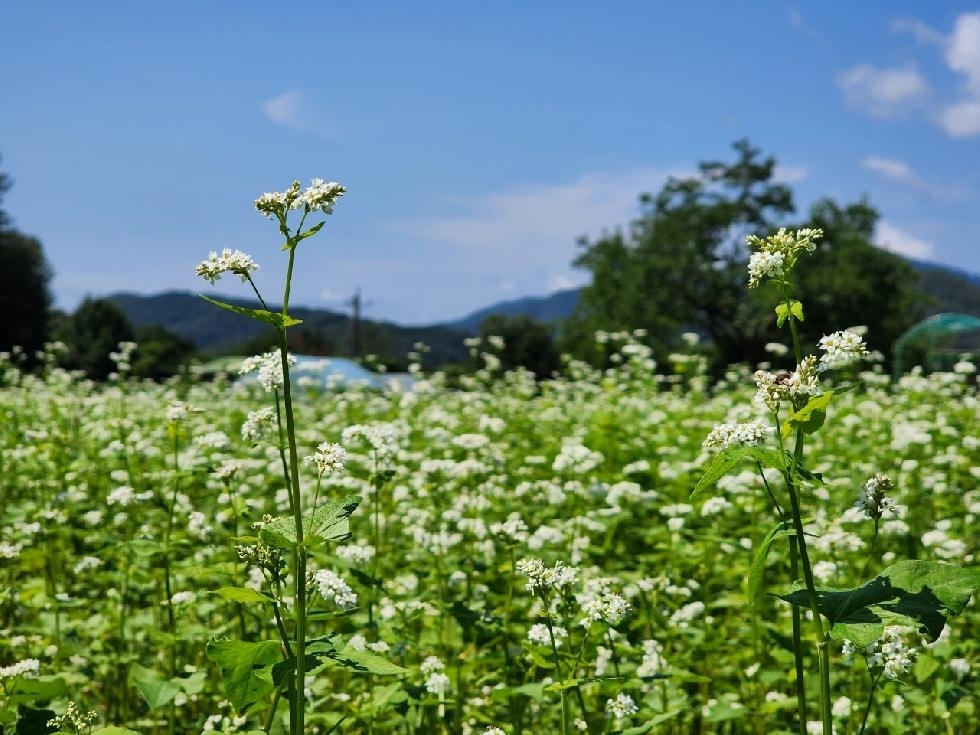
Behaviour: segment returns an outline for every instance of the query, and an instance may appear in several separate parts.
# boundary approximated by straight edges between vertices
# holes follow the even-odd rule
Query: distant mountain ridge
[[[580,302],[582,288],[561,290],[546,296],[528,297],[498,302],[477,310],[457,320],[425,326],[405,326],[383,321],[362,320],[360,325],[362,352],[402,357],[413,349],[415,343],[423,342],[431,348],[430,357],[433,363],[442,364],[463,360],[467,354],[463,339],[479,332],[479,324],[490,315],[527,316],[544,323],[553,323],[568,317]],[[106,297],[119,305],[134,326],[161,325],[191,340],[205,353],[219,353],[263,334],[269,327],[218,308],[189,292],[171,291],[148,296],[129,293],[117,293]],[[945,312],[956,312],[980,317],[980,275],[924,261],[909,260],[919,275],[919,288],[925,300],[927,315]],[[322,334],[337,347],[339,354],[348,354],[352,336],[352,323],[348,316],[331,310],[296,306],[291,310],[294,316],[303,320],[302,327]],[[236,305],[255,308],[259,305],[253,301],[221,296],[214,297]]]

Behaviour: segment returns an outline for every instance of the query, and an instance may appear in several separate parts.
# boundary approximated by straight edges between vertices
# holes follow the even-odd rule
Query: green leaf
[[[261,675],[284,659],[278,642],[266,641],[251,643],[221,638],[209,641],[206,648],[206,654],[221,670],[226,695],[236,710],[242,712],[259,701],[273,691],[274,685]]]
[[[350,534],[348,519],[360,503],[360,496],[351,495],[315,509],[306,519],[304,525],[304,530],[307,537],[313,536],[324,541],[332,541],[346,539]]]
[[[789,415],[783,426],[783,439],[787,438],[796,428],[801,428],[804,434],[811,434],[817,431],[823,424],[826,417],[826,410],[836,391],[828,391],[810,399],[803,407]]]
[[[406,669],[393,663],[382,657],[369,651],[359,651],[347,646],[342,650],[328,655],[329,658],[347,668],[364,673],[386,676],[399,675],[407,673]]]
[[[751,564],[747,580],[747,595],[750,606],[755,607],[762,597],[763,580],[767,556],[774,542],[781,538],[794,535],[794,530],[791,521],[787,520],[780,523],[769,532],[757,550]]]
[[[360,496],[351,495],[315,509],[304,518],[304,541],[310,544],[315,537],[323,541],[342,540],[350,535],[348,519],[360,502]],[[280,516],[265,523],[259,534],[259,538],[266,544],[275,548],[287,550],[294,548],[297,544],[295,520],[292,516]]]
[[[775,312],[777,316],[777,326],[781,328],[790,314],[798,321],[804,322],[802,303],[796,300],[791,300],[788,307],[784,301],[775,307]]]
[[[762,447],[755,446],[724,449],[713,457],[691,495],[692,498],[712,486],[722,477],[726,475],[736,466],[746,459],[754,459],[764,466],[782,470],[785,466],[785,457],[778,450]]]
[[[960,614],[980,586],[980,571],[936,562],[908,560],[889,566],[874,579],[858,588],[842,590],[817,589],[818,609],[831,623],[831,634],[837,638],[847,638],[859,646],[869,645],[879,638],[886,624],[910,625],[917,626],[920,633],[933,642],[940,636],[948,617]],[[805,589],[799,589],[777,597],[799,607],[809,607],[809,599]]]
[[[300,324],[302,320],[296,319],[290,316],[277,312],[273,312],[263,309],[255,309],[233,305],[213,299],[205,295],[201,294],[202,298],[210,303],[219,307],[243,316],[269,324],[279,329],[283,329]]]
[[[24,702],[35,700],[47,700],[66,695],[68,691],[64,679],[57,677],[42,677],[31,679],[19,677],[6,686],[6,692],[10,697],[11,701]]]
[[[238,587],[224,587],[215,591],[216,594],[226,600],[244,603],[258,602],[259,603],[275,603],[274,598],[250,588]]]
[[[179,682],[168,679],[160,672],[135,664],[130,668],[130,680],[139,690],[151,710],[170,703],[181,690]]]
[[[321,230],[325,223],[325,220],[318,223],[312,227],[308,230],[298,235],[295,239],[295,244],[309,237],[311,237]]]
[[[126,728],[118,726],[108,726],[104,727],[98,728],[91,732],[91,735],[142,735],[139,732]]]

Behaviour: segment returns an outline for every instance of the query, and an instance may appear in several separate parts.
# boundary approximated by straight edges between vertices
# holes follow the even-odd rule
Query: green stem
[[[864,735],[872,706],[875,691],[880,680],[880,675],[876,676],[872,675],[872,684],[867,703],[865,709],[859,734],[860,735]]]

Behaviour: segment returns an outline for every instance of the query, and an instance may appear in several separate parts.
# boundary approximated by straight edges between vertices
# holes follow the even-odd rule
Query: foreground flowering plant
[[[361,502],[357,495],[320,503],[321,487],[324,477],[342,475],[348,456],[342,445],[324,440],[302,461],[316,468],[316,491],[311,500],[302,483],[289,367],[295,363],[287,348],[287,329],[301,322],[289,315],[290,290],[297,247],[324,227],[325,219],[303,230],[311,213],[332,214],[335,204],[346,191],[342,185],[317,178],[304,190],[296,180],[287,191],[262,194],[255,202],[256,210],[278,223],[288,257],[281,311],[269,309],[251,275],[260,267],[247,253],[225,249],[219,255],[214,251],[196,267],[197,274],[213,285],[225,273],[236,275],[251,286],[263,309],[250,309],[204,298],[217,306],[273,326],[277,334],[280,350],[245,360],[241,373],[257,372],[260,385],[274,397],[274,412],[270,406],[251,413],[241,429],[244,438],[260,442],[265,425],[275,430],[290,514],[279,517],[268,515],[252,526],[259,534],[238,547],[239,557],[262,575],[259,593],[249,587],[223,588],[217,592],[226,599],[272,608],[279,641],[250,642],[213,639],[208,645],[208,656],[221,668],[229,698],[237,711],[244,711],[272,695],[267,722],[272,726],[280,699],[288,702],[288,728],[293,735],[305,733],[307,679],[310,671],[330,663],[377,674],[392,674],[402,670],[372,653],[345,645],[337,634],[310,637],[310,617],[316,597],[341,615],[357,607],[357,596],[342,577],[330,569],[310,569],[310,553],[323,543],[344,540],[350,535],[347,519]],[[290,228],[289,215],[298,210],[299,223]],[[242,661],[251,663],[243,672]]]
[[[744,424],[727,422],[716,427],[702,443],[706,450],[720,449],[694,491],[696,495],[711,487],[743,460],[754,461],[775,511],[781,520],[758,550],[748,581],[749,600],[759,603],[766,558],[777,538],[789,538],[790,571],[794,580],[802,576],[802,583],[778,597],[792,605],[792,631],[799,730],[802,735],[808,732],[808,707],[801,610],[808,610],[816,647],[820,693],[820,732],[833,735],[832,688],[830,670],[831,641],[844,639],[847,657],[859,649],[869,652],[868,665],[873,678],[871,696],[883,677],[894,678],[909,667],[910,658],[895,640],[895,623],[907,625],[934,641],[942,633],[948,617],[961,613],[980,584],[980,573],[946,564],[924,561],[899,562],[882,570],[872,581],[852,589],[818,588],[810,553],[803,506],[806,491],[812,496],[826,483],[822,476],[805,468],[805,440],[822,428],[833,398],[854,387],[825,383],[828,372],[867,358],[869,353],[860,334],[850,330],[836,332],[819,339],[820,355],[804,355],[796,324],[804,321],[803,303],[793,298],[792,271],[801,257],[815,251],[821,230],[805,229],[794,232],[783,229],[768,237],[749,236],[748,244],[755,249],[748,262],[749,286],[754,288],[769,280],[782,296],[775,308],[778,327],[787,326],[796,367],[789,373],[755,371],[756,403],[767,410],[769,423],[760,418]],[[895,502],[885,495],[894,486],[888,477],[878,472],[865,483],[857,507],[874,523],[873,552],[882,515],[895,510]],[[783,480],[789,512],[782,507],[764,469],[776,471]],[[864,732],[872,706],[870,697],[860,729]],[[776,447],[765,446],[772,435]],[[869,556],[862,575],[872,562]]]

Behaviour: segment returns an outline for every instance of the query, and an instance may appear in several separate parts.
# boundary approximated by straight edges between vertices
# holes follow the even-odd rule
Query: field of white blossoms
[[[325,507],[309,566],[306,726],[309,732],[382,733],[558,733],[565,715],[575,731],[595,733],[798,733],[789,604],[769,594],[750,608],[744,584],[755,552],[777,520],[761,475],[750,461],[691,499],[714,450],[701,445],[716,425],[765,417],[748,370],[735,370],[717,385],[700,376],[697,359],[679,363],[671,378],[658,373],[645,347],[623,333],[605,337],[615,366],[603,372],[572,362],[563,378],[537,383],[528,372],[498,373],[488,352],[486,368],[452,389],[440,374],[421,376],[412,389],[336,391],[302,380],[293,395],[305,507]],[[293,588],[273,517],[290,513],[283,472],[287,458],[270,395],[258,381],[140,383],[126,379],[124,353],[119,378],[103,386],[53,367],[36,376],[19,371],[13,355],[0,368],[0,731],[106,733],[284,732],[290,677],[281,671],[291,636]],[[802,487],[814,574],[825,587],[853,587],[899,559],[923,559],[975,566],[980,508],[980,405],[970,363],[960,362],[955,373],[906,376],[896,384],[876,370],[860,374],[860,387],[835,397],[824,426],[807,447],[809,469],[824,479]],[[876,673],[891,666],[871,700],[868,733],[976,733],[980,615],[973,601],[929,644],[913,630],[893,630],[868,653],[831,642],[835,732],[858,732]],[[895,483],[872,548],[873,525],[856,506],[865,482],[879,472]],[[792,579],[785,539],[778,539],[768,557],[764,591],[784,592]],[[815,662],[806,682],[811,699],[819,687]]]

